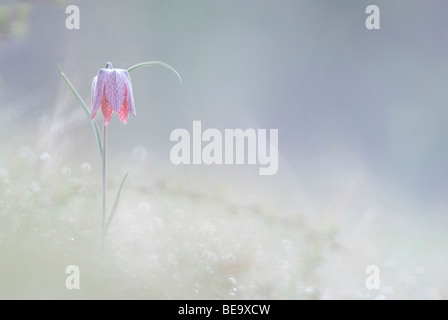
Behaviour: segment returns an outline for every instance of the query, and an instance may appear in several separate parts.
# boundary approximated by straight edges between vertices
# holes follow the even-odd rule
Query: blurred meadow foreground
[[[380,6],[389,18],[378,33],[369,33],[364,26],[366,2],[334,1],[282,1],[280,6],[268,1],[224,1],[217,3],[198,1],[107,1],[108,14],[103,13],[106,1],[74,1],[82,13],[80,30],[66,30],[66,1],[3,1],[0,10],[0,299],[65,299],[446,299],[448,295],[447,252],[448,132],[448,99],[445,94],[448,74],[448,42],[432,40],[448,36],[445,15],[448,5],[442,1],[432,1],[432,6],[418,1]],[[91,80],[108,61],[123,69],[146,60],[163,60],[176,68],[184,78],[182,84],[166,69],[155,67],[142,68],[131,73],[137,117],[122,125],[115,115],[109,124],[108,167],[109,206],[122,174],[129,170],[116,214],[101,250],[101,164],[88,118],[58,72],[58,63],[90,108]],[[275,176],[258,176],[258,165],[173,165],[170,161],[170,132],[177,128],[191,129],[193,120],[200,120],[206,128],[279,128],[279,170]],[[380,269],[380,289],[366,289],[366,267],[372,264]],[[65,285],[69,264],[80,268],[80,290],[68,290]],[[102,114],[97,115],[98,124],[102,126]]]

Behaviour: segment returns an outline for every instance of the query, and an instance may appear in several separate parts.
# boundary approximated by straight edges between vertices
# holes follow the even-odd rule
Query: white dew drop
[[[72,173],[71,169],[68,167],[67,166],[63,167],[60,171],[61,175],[66,176],[70,176]]]
[[[308,286],[308,287],[304,289],[305,293],[309,294],[313,294],[315,290],[314,289],[312,286]]]
[[[87,173],[91,172],[91,168],[92,169],[90,164],[87,162],[86,162],[82,164],[81,167],[82,171],[86,173]]]
[[[218,258],[216,254],[212,251],[208,250],[204,250],[202,254],[206,261],[212,262],[216,262]]]
[[[147,149],[145,147],[139,146],[133,149],[131,153],[132,158],[136,161],[144,162],[144,161],[148,160],[149,153]]]
[[[49,153],[45,152],[40,155],[40,160],[45,163],[47,163],[51,161],[51,155]]]

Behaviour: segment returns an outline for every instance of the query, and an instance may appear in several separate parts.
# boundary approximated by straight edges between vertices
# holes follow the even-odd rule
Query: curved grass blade
[[[103,151],[102,143],[99,130],[96,122],[95,121],[90,119],[90,113],[84,101],[65,74],[63,73],[61,68],[58,64],[59,71],[64,80],[78,100],[83,108],[86,114],[90,121],[93,130],[95,134],[98,147],[101,159],[103,159]]]
[[[127,69],[128,72],[130,72],[138,68],[146,66],[156,65],[165,67],[174,72],[179,79],[179,80],[182,84],[182,79],[180,75],[174,68],[167,64],[163,62],[159,61],[147,61],[149,62],[145,62],[134,65]]]
[[[128,175],[129,171],[125,173],[121,180],[118,188],[116,193],[109,217],[103,231],[103,235],[105,235],[107,232],[109,226],[112,221],[113,218],[117,209],[119,202],[122,188],[125,181]]]

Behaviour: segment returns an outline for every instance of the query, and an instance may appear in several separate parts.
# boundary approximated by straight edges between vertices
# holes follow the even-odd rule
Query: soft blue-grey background
[[[444,201],[447,191],[447,114],[446,77],[448,73],[448,29],[445,18],[448,6],[444,1],[413,1],[379,2],[381,13],[381,30],[369,31],[364,27],[366,1],[251,1],[77,1],[81,14],[81,30],[65,29],[65,5],[45,2],[35,3],[30,14],[29,33],[19,42],[8,39],[3,43],[0,58],[2,109],[15,108],[21,120],[14,130],[21,130],[21,123],[35,122],[41,116],[63,117],[78,107],[72,98],[66,106],[57,105],[58,95],[64,88],[57,70],[58,62],[88,101],[91,79],[107,60],[122,68],[147,60],[163,60],[177,68],[185,80],[180,87],[172,75],[164,69],[139,70],[132,74],[138,118],[129,120],[131,129],[117,126],[115,135],[125,144],[130,138],[135,145],[144,145],[160,155],[160,161],[168,162],[169,134],[176,127],[191,128],[191,120],[203,120],[203,127],[230,128],[241,127],[280,128],[280,152],[299,177],[310,171],[326,172],[335,169],[334,159],[347,165],[355,158],[389,185],[401,189],[428,205]],[[87,125],[71,129],[70,134],[87,138],[90,133]]]

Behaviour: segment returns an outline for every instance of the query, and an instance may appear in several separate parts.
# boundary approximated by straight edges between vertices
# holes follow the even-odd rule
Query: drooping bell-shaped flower
[[[92,85],[92,104],[91,117],[94,119],[99,108],[101,108],[104,118],[104,125],[107,126],[114,111],[116,112],[120,120],[125,124],[127,123],[129,111],[135,117],[136,115],[133,97],[131,81],[128,71],[121,69],[114,69],[109,61],[104,68],[100,69],[97,76],[94,77]]]

